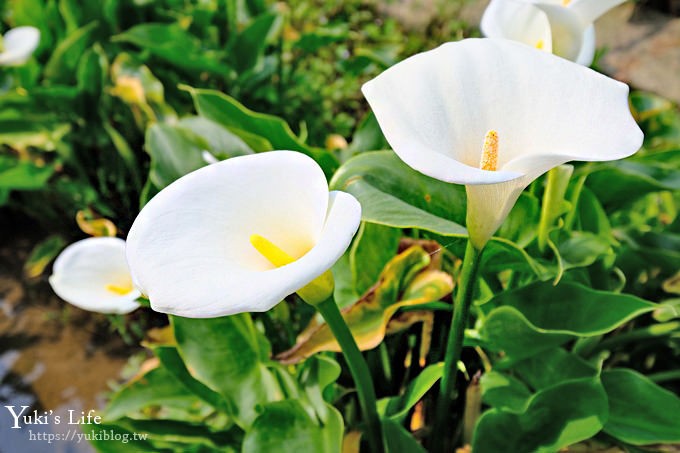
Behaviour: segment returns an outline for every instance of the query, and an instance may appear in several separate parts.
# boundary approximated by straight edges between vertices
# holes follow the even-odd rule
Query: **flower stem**
[[[341,348],[355,383],[363,417],[367,427],[367,433],[371,450],[375,453],[384,453],[382,430],[376,407],[376,397],[369,369],[359,349],[351,332],[332,297],[315,305],[332,331]]]
[[[440,390],[433,432],[434,437],[433,442],[436,452],[448,452],[452,449],[450,444],[454,439],[449,435],[455,431],[449,426],[452,404],[456,397],[456,387],[457,365],[460,358],[469,311],[474,295],[482,250],[478,250],[468,241],[463,262],[454,305],[453,317],[450,328],[445,356],[445,363],[443,375],[440,384]]]

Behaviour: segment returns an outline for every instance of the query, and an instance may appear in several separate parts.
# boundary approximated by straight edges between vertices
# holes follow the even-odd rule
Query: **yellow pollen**
[[[544,47],[544,43],[543,39],[539,39],[535,45],[535,46],[537,49],[542,50]]]
[[[280,267],[292,263],[296,259],[292,257],[287,253],[270,241],[262,236],[257,234],[250,235],[250,242],[254,248],[276,267]]]
[[[562,0],[562,6],[568,6],[571,2],[571,0]]]
[[[110,284],[105,287],[107,291],[111,292],[118,295],[124,295],[130,293],[133,289],[133,287],[131,283],[127,283],[119,286],[117,285]]]
[[[480,163],[480,167],[482,170],[493,171],[497,171],[498,151],[498,134],[496,130],[491,130],[486,133],[484,140],[482,154]]]

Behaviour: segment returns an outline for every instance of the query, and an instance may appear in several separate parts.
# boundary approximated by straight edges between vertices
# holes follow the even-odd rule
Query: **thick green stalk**
[[[332,297],[314,306],[321,314],[333,333],[341,348],[355,383],[364,420],[367,426],[367,434],[371,450],[375,453],[385,452],[381,425],[377,412],[375,392],[369,369],[359,349],[351,332]]]
[[[554,223],[561,213],[565,195],[570,178],[573,172],[573,166],[569,165],[561,165],[550,170],[547,174],[547,178],[546,189],[544,193],[541,213],[538,230],[538,247],[541,252],[545,251],[547,244],[549,234]]]
[[[468,320],[469,311],[474,295],[482,250],[478,250],[468,241],[463,262],[454,305],[453,317],[450,328],[445,356],[445,365],[440,385],[440,393],[438,401],[432,440],[434,451],[443,453],[451,450],[452,434],[455,430],[449,425],[452,404],[456,397],[457,364],[460,359],[463,343],[465,330]]]

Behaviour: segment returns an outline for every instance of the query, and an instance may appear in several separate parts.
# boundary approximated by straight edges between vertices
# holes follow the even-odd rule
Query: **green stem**
[[[680,370],[669,370],[671,371],[658,372],[647,376],[649,379],[657,383],[680,380]]]
[[[547,244],[549,234],[554,223],[560,214],[569,180],[573,171],[573,167],[569,165],[562,165],[552,169],[547,173],[546,188],[544,194],[538,229],[538,246],[541,253],[545,251]]]
[[[341,348],[355,383],[362,412],[363,418],[367,426],[367,433],[371,450],[375,453],[384,452],[382,430],[376,407],[376,397],[369,369],[359,349],[351,332],[332,297],[315,306],[330,328]]]
[[[607,338],[594,347],[590,355],[605,350],[611,350],[631,342],[637,342],[643,340],[647,340],[664,337],[672,334],[676,332],[680,329],[680,321],[673,321],[671,322],[661,323],[620,333]]]
[[[450,328],[445,356],[445,364],[442,378],[440,384],[440,391],[435,418],[433,443],[436,451],[443,452],[452,451],[449,443],[453,440],[450,435],[453,431],[449,425],[452,404],[456,397],[457,364],[460,359],[463,343],[465,329],[467,325],[469,311],[474,295],[482,250],[478,250],[468,241],[463,262],[454,305],[453,317]]]

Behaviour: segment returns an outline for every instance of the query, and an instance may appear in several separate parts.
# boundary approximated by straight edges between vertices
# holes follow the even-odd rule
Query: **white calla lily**
[[[345,252],[360,223],[361,209],[357,199],[344,192],[329,192],[325,176],[316,162],[304,154],[291,151],[273,151],[259,154],[236,157],[204,167],[184,176],[164,189],[147,204],[136,219],[128,236],[127,257],[136,286],[147,295],[154,310],[186,317],[215,317],[243,312],[266,311],[291,294],[300,290],[315,282],[332,287],[329,269]]]
[[[490,38],[498,38],[514,40],[541,49],[586,66],[592,63],[596,48],[594,22],[608,11],[627,0],[492,0],[482,16],[481,27],[483,34]]]
[[[82,309],[95,312],[125,314],[140,307],[136,299],[142,294],[133,287],[132,280],[125,257],[125,241],[119,238],[107,237],[93,237],[76,242],[65,248],[57,258],[53,266],[53,273],[48,280],[57,296]]]
[[[601,161],[623,158],[637,152],[644,138],[628,108],[628,86],[596,72],[545,52],[540,52],[510,40],[468,39],[460,42],[445,44],[436,49],[413,56],[387,70],[363,86],[362,90],[375,114],[383,133],[397,155],[407,164],[421,173],[443,181],[466,185],[468,198],[467,225],[471,240],[478,249],[484,245],[502,223],[524,188],[536,178],[551,168],[572,160]]]
[[[21,26],[10,30],[4,35],[0,41],[0,66],[14,66],[23,64],[29,59],[38,46],[40,39],[40,32],[37,28],[30,26]]]

